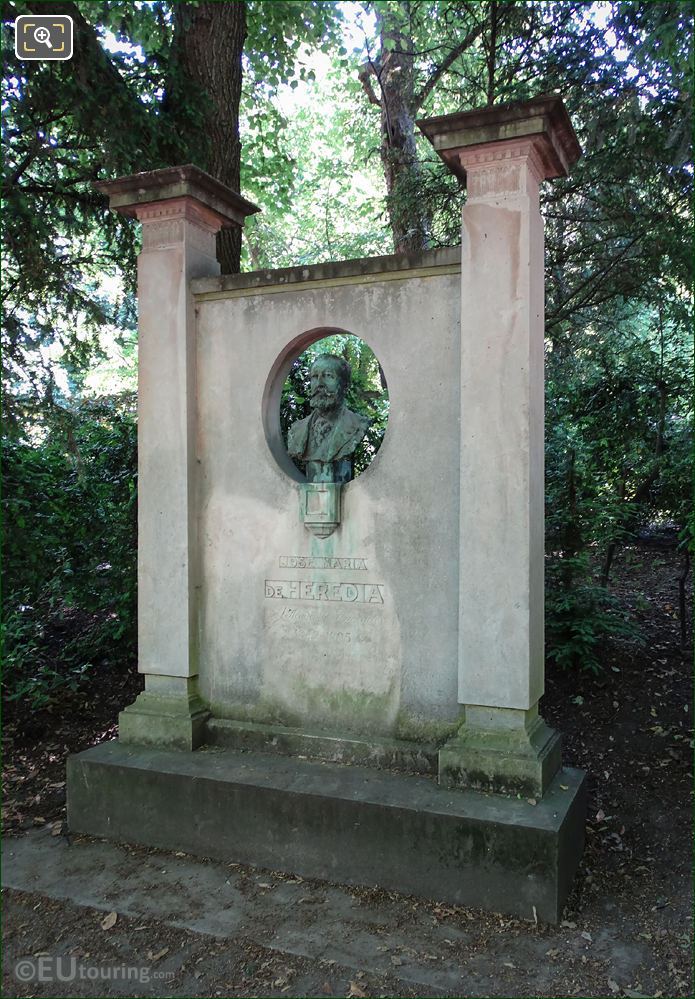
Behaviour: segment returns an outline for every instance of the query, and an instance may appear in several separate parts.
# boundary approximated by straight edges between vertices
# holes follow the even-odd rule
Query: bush
[[[107,400],[83,405],[75,412],[58,411],[48,425],[6,443],[3,454],[4,572],[4,652],[3,696],[7,699],[27,699],[36,707],[45,706],[60,688],[75,686],[97,659],[113,652],[127,657],[134,652],[136,636],[136,470],[137,460],[135,420],[125,400]]]
[[[641,641],[640,632],[623,610],[619,601],[602,586],[595,584],[591,579],[588,557],[584,555],[575,559],[572,568],[572,584],[570,588],[563,586],[562,574],[568,567],[552,561],[546,570],[546,637],[548,658],[562,668],[578,668],[599,672],[602,668],[598,652],[608,639],[621,637]]]

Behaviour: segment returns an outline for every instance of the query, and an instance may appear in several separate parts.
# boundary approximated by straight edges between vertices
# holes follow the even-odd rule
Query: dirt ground
[[[692,639],[681,649],[678,616],[679,557],[672,548],[629,546],[616,557],[611,586],[640,625],[643,643],[625,640],[604,646],[601,673],[548,671],[542,714],[563,733],[565,762],[589,771],[586,851],[561,927],[549,927],[390,893],[328,885],[232,865],[231,871],[207,861],[151,851],[127,849],[65,835],[65,756],[114,736],[117,710],[134,699],[139,685],[132,663],[96,672],[90,687],[67,697],[50,712],[4,717],[6,870],[14,837],[45,837],[46,847],[70,844],[70,851],[104,849],[124,880],[151,865],[188,864],[187,884],[213,884],[202,903],[204,908],[221,885],[232,885],[236,893],[228,925],[207,922],[192,910],[185,921],[156,910],[146,892],[132,894],[134,911],[118,910],[115,925],[103,927],[113,895],[91,896],[85,887],[55,898],[56,892],[5,889],[3,996],[10,996],[457,996],[692,996]],[[140,963],[150,969],[147,982],[100,981],[22,982],[21,960],[71,956],[88,968]]]

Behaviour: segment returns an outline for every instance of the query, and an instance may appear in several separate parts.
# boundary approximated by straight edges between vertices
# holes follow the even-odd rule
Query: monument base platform
[[[558,923],[583,849],[586,802],[585,773],[565,767],[538,803],[471,791],[443,789],[429,778],[264,754],[206,748],[193,752],[159,750],[114,742],[105,743],[70,758],[68,765],[68,822],[71,831],[128,843],[174,850],[349,884],[374,886],[531,919]]]

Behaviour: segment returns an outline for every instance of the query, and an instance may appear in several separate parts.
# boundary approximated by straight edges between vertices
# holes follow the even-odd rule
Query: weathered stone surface
[[[381,773],[373,770],[229,751],[180,753],[130,748],[108,742],[69,759],[68,820],[72,831],[256,865],[345,883],[375,885],[459,904],[474,905],[529,919],[558,922],[584,842],[585,778],[579,771],[563,770],[542,801],[534,806],[525,801],[438,788],[431,779]]]
[[[257,286],[248,274],[202,283],[206,291],[196,296],[197,452],[196,482],[200,521],[199,657],[200,691],[215,717],[389,738],[410,727],[421,728],[423,742],[433,741],[432,732],[457,721],[457,552],[458,542],[459,384],[452,374],[459,364],[460,280],[455,254],[416,257],[410,269],[399,262],[395,270],[362,272],[362,261],[309,269],[306,278]],[[342,486],[340,526],[324,539],[308,532],[298,514],[302,477],[288,456],[279,427],[280,392],[292,360],[312,341],[342,329],[363,338],[376,353],[388,383],[392,409],[383,446],[363,475]]]
[[[138,416],[138,668],[146,677],[146,692],[121,716],[120,729],[123,740],[191,749],[198,744],[206,711],[197,696],[197,606],[196,602],[197,524],[193,483],[195,478],[196,386],[194,359],[195,316],[189,283],[192,279],[220,273],[215,253],[215,234],[226,225],[242,225],[245,216],[258,209],[198,168],[190,165],[139,174],[96,185],[109,196],[111,207],[125,215],[136,216],[142,224],[142,250],[138,259],[139,335]]]
[[[440,779],[447,784],[463,783],[510,790],[521,788],[540,795],[560,763],[560,742],[535,715],[544,680],[544,396],[543,373],[544,334],[543,225],[539,209],[539,182],[566,174],[581,152],[562,101],[552,95],[527,102],[429,119],[418,124],[453,172],[467,181],[468,197],[463,212],[462,241],[461,402],[459,637],[459,701],[466,706],[466,722],[458,737],[440,753]],[[533,716],[533,725],[508,728],[505,720],[512,714]],[[469,720],[486,710],[489,718],[484,726]],[[467,526],[476,523],[476,536],[467,536]]]
[[[494,156],[499,153],[499,144],[511,141],[530,140],[535,144],[544,179],[566,176],[581,154],[581,149],[563,101],[558,95],[543,95],[531,100],[494,106],[419,120],[416,124],[432,143],[435,149],[455,174],[466,181],[466,160],[460,156],[461,150],[484,147]]]
[[[282,291],[288,286],[308,283],[314,287],[321,281],[337,282],[347,281],[365,284],[387,280],[399,280],[402,272],[414,272],[425,277],[433,267],[438,274],[446,267],[458,272],[460,268],[461,254],[460,245],[415,253],[388,255],[274,269],[270,269],[216,277],[200,278],[191,283],[191,290],[198,296],[213,296],[264,289],[268,293]]]
[[[135,702],[119,713],[119,739],[125,744],[149,745],[168,749],[193,750],[203,744],[205,732],[204,727],[210,713],[206,705],[194,693],[190,696],[165,696],[145,690],[138,697]]]
[[[543,796],[561,767],[561,737],[539,717],[536,707],[529,711],[468,707],[465,712],[465,720],[458,733],[439,750],[439,783],[447,787],[466,787],[506,794],[521,794],[525,796]]]
[[[323,732],[309,732],[301,729],[211,718],[205,724],[205,743],[233,750],[256,751],[349,764],[374,767],[383,769],[433,775],[437,773],[438,757],[437,745],[396,739],[369,740]]]
[[[259,208],[195,165],[188,164],[149,171],[96,183],[98,189],[109,196],[109,207],[126,215],[140,217],[138,207],[182,199],[192,199],[200,207],[201,213],[207,215],[220,227],[241,226],[247,216],[258,212]]]

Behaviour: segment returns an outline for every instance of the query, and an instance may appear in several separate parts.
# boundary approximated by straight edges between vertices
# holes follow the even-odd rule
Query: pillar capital
[[[504,193],[523,193],[540,181],[568,175],[572,166],[582,153],[563,100],[554,94],[535,98],[529,101],[491,107],[419,120],[418,126],[450,169],[468,188],[469,199]]]
[[[109,196],[109,207],[124,215],[137,218],[144,223],[184,218],[214,232],[222,228],[242,227],[246,217],[259,211],[258,207],[235,192],[195,165],[188,164],[145,172],[96,183],[96,189]]]

